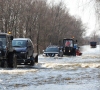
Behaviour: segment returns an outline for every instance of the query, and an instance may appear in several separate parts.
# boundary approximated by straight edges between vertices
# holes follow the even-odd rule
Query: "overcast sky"
[[[56,3],[58,3],[60,1],[64,2],[67,8],[69,8],[69,11],[71,15],[78,16],[80,17],[85,25],[87,25],[88,29],[87,27],[87,36],[89,36],[90,35],[92,31],[96,30],[97,32],[97,25],[95,11],[95,2],[94,1],[96,0],[49,0],[49,2],[53,2],[52,1]]]

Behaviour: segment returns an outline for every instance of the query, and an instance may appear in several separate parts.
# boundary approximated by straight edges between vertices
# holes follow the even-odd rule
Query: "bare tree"
[[[71,38],[74,36],[76,40],[77,38],[80,44],[83,38],[83,34],[85,31],[84,25],[83,25],[81,20],[79,19],[78,18],[76,22],[76,18],[69,15],[68,10],[64,5],[63,1],[57,4],[56,5],[52,4],[49,5],[46,0],[24,0],[24,3],[23,0],[0,0],[0,28],[2,32],[5,32],[12,31],[12,33],[14,36],[15,37],[24,37],[31,38],[35,46],[35,51],[37,51],[38,52],[43,50],[47,46],[50,44],[54,44],[59,45],[63,38]]]

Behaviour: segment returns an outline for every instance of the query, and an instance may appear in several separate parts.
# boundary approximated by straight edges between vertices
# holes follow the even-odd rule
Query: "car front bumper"
[[[42,56],[51,57],[59,56],[59,53],[57,52],[46,52],[42,54],[44,55]]]

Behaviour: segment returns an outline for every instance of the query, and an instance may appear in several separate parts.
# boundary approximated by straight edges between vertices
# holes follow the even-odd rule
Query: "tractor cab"
[[[74,47],[74,40],[72,39],[63,39],[63,54],[66,55],[71,55],[76,56],[76,49]]]

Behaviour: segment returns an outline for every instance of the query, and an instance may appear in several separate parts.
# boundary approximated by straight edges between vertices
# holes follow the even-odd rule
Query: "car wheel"
[[[52,57],[56,56],[54,55],[56,54],[52,54]]]

